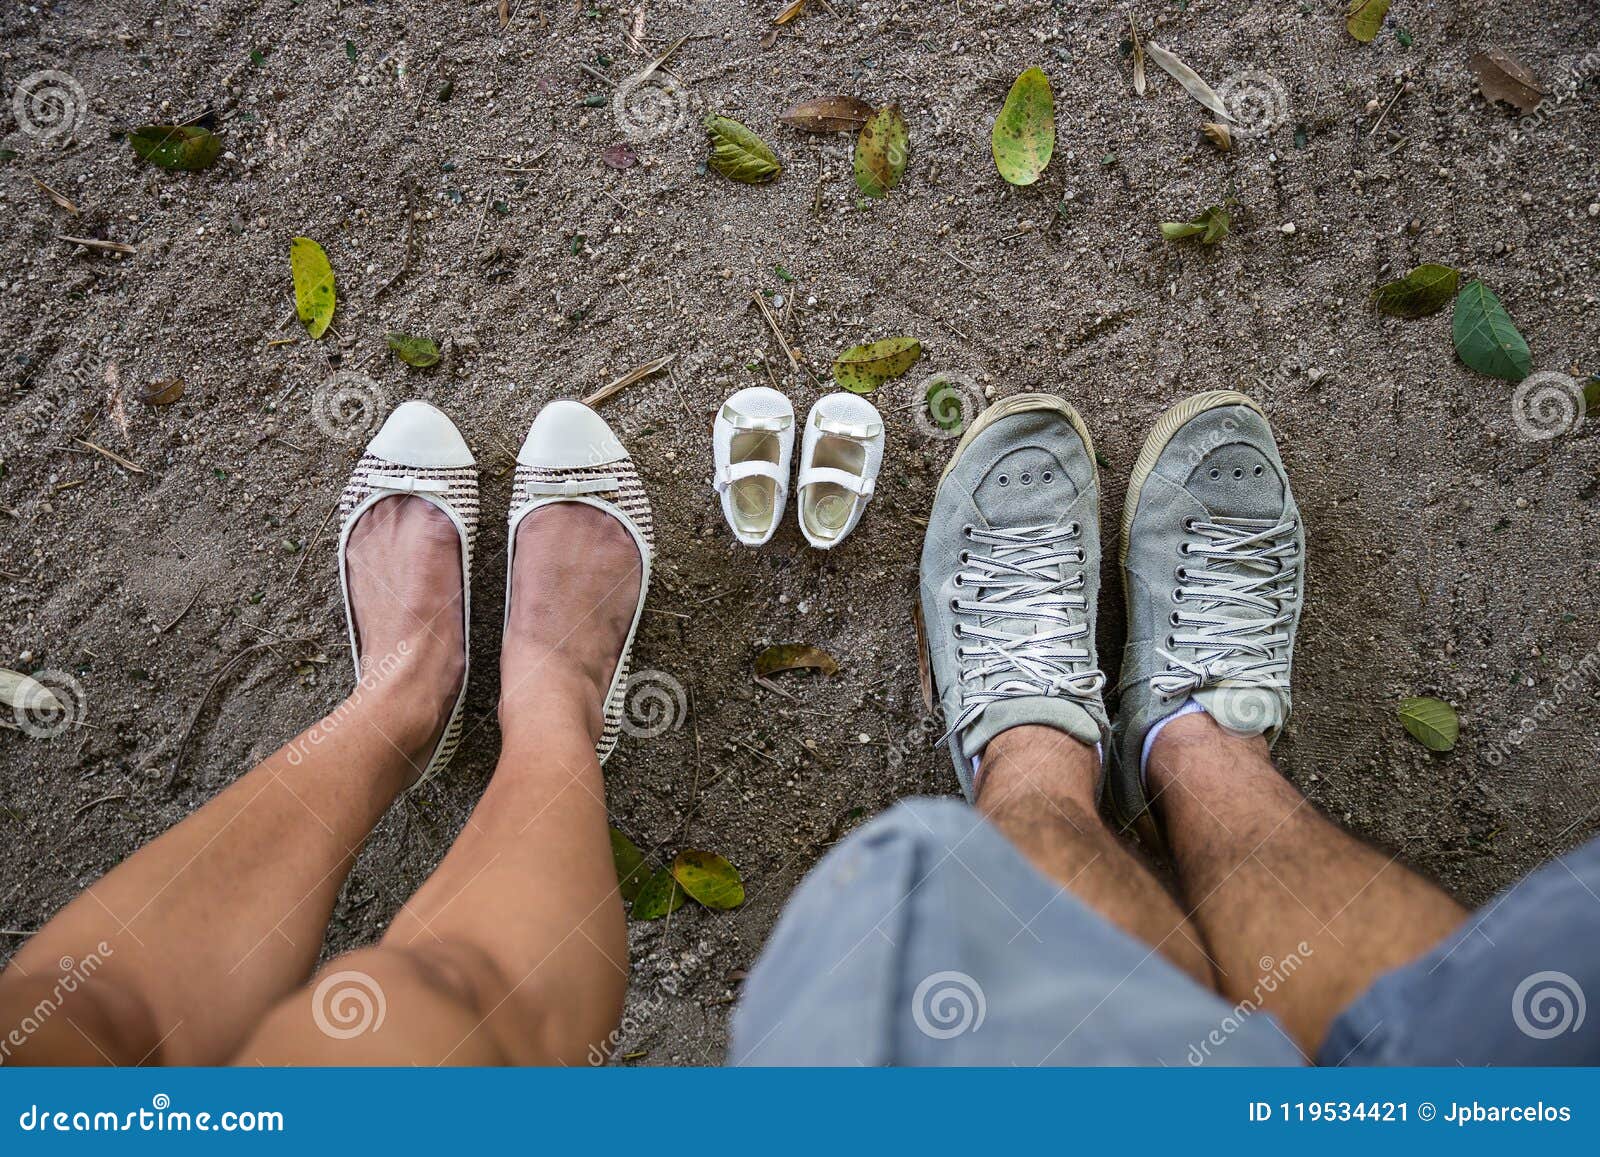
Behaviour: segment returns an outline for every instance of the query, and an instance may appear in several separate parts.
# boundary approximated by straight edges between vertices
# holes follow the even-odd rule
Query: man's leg
[[[1274,768],[1264,738],[1231,735],[1203,712],[1172,719],[1155,738],[1146,767],[1148,785],[1175,857],[1185,898],[1217,964],[1223,993],[1234,1000],[1252,1000],[1279,1016],[1306,1054],[1314,1056],[1333,1019],[1380,975],[1420,956],[1458,926],[1467,913],[1449,896],[1387,855],[1360,842],[1320,815]]]
[[[426,763],[463,677],[459,559],[456,533],[441,513],[418,499],[379,502],[357,523],[349,548],[352,593],[367,654],[394,660],[372,670],[342,707],[236,781],[203,808],[126,860],[66,907],[20,950],[0,980],[0,1024],[31,1018],[39,1027],[3,1058],[9,1063],[216,1064],[226,1060],[269,1008],[306,979],[320,953],[330,913],[359,847],[385,809]],[[62,977],[86,972],[88,981],[63,994]]]
[[[1215,988],[1214,973],[1201,939],[1169,893],[1100,818],[1096,803],[1100,770],[1098,756],[1091,747],[1051,727],[1023,726],[1000,733],[984,750],[976,807],[1018,848],[1037,869],[1125,931],[1146,942],[1204,986]]]
[[[381,945],[334,960],[310,986],[281,1003],[235,1059],[242,1064],[430,1064],[581,1063],[602,1057],[620,1016],[628,964],[626,929],[609,842],[602,775],[593,750],[602,726],[602,703],[632,618],[641,580],[640,557],[632,539],[618,521],[588,505],[564,504],[537,510],[519,526],[513,578],[513,601],[502,655],[502,758],[482,799],[440,867],[399,914]]]

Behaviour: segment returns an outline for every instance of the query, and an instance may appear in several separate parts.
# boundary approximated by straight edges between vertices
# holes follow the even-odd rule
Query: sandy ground
[[[794,884],[839,836],[902,796],[956,790],[945,756],[922,736],[911,615],[924,513],[949,444],[921,414],[922,381],[942,371],[987,396],[1057,390],[1085,411],[1104,457],[1110,536],[1128,468],[1154,415],[1192,389],[1245,388],[1271,412],[1310,532],[1310,582],[1297,662],[1296,715],[1279,750],[1284,769],[1323,808],[1475,902],[1600,828],[1594,714],[1599,540],[1595,422],[1544,441],[1520,433],[1509,384],[1473,374],[1452,358],[1448,314],[1410,323],[1377,317],[1365,303],[1374,284],[1423,260],[1450,263],[1486,278],[1518,321],[1541,370],[1593,373],[1600,360],[1595,281],[1600,226],[1600,84],[1560,85],[1600,43],[1600,16],[1586,0],[1397,4],[1375,44],[1357,45],[1332,2],[1138,4],[1139,23],[1216,83],[1238,76],[1277,108],[1273,127],[1222,156],[1199,138],[1200,110],[1160,73],[1142,101],[1130,91],[1125,7],[1076,3],[815,3],[766,50],[758,42],[780,4],[647,3],[642,55],[627,44],[633,9],[528,1],[502,32],[493,4],[68,3],[4,7],[0,187],[0,357],[0,665],[70,672],[84,691],[81,724],[51,741],[0,730],[0,928],[35,929],[72,895],[329,708],[350,680],[327,516],[360,447],[315,420],[342,372],[364,375],[388,403],[418,395],[452,414],[486,466],[468,739],[450,777],[394,807],[363,852],[331,922],[329,953],[371,941],[439,858],[484,785],[496,752],[496,666],[510,452],[542,402],[584,394],[649,358],[676,352],[676,366],[602,406],[644,471],[660,528],[660,571],[635,664],[656,673],[669,717],[659,736],[626,740],[608,768],[613,821],[644,847],[714,849],[743,871],[751,899],[733,915],[685,907],[668,922],[632,925],[634,976],[622,1051],[635,1063],[717,1062],[733,997]],[[853,540],[831,555],[808,550],[791,520],[765,550],[737,548],[709,498],[709,415],[731,390],[775,377],[802,411],[826,389],[827,361],[846,345],[899,332],[922,338],[923,362],[877,397],[891,434],[878,496]],[[904,184],[880,204],[858,205],[845,138],[809,137],[775,123],[786,105],[833,90],[903,105],[914,149]],[[1061,131],[1054,163],[1035,188],[1008,189],[988,159],[988,127],[1013,76],[1036,63],[1051,74]],[[119,128],[208,114],[228,152],[208,173],[166,173],[136,163]],[[702,114],[738,116],[777,147],[788,167],[773,186],[748,188],[703,171]],[[313,344],[289,317],[288,245],[296,233],[320,240],[339,274],[337,335]],[[1534,125],[1483,102],[1466,61],[1488,42],[1504,44],[1564,96]],[[23,130],[9,106],[18,83],[44,69],[64,71],[83,92],[82,122],[55,143]],[[1394,709],[1405,694],[1438,694],[1461,709],[1464,738],[1453,755],[1431,756],[1402,733]],[[750,658],[772,641],[814,642],[840,659],[834,678],[785,677],[780,695],[751,684]],[[1235,197],[1235,233],[1213,249],[1161,243],[1155,226]],[[446,355],[435,371],[408,370],[382,348],[394,328],[436,336]],[[795,372],[749,302],[764,291],[812,372]],[[1121,641],[1120,586],[1108,564],[1100,648],[1114,667]],[[665,88],[612,90],[682,35]],[[114,259],[53,239],[61,233],[130,242],[139,253]],[[182,376],[185,396],[167,408],[141,401],[151,383]],[[639,163],[619,171],[600,157],[631,134]],[[34,176],[77,202],[73,217],[38,192]],[[81,444],[92,442],[142,468],[135,474]]]

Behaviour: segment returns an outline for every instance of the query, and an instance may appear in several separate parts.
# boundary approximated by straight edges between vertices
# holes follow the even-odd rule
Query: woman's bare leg
[[[612,517],[586,505],[564,504],[538,510],[519,526],[511,613],[502,654],[502,756],[483,798],[439,868],[400,913],[381,945],[336,959],[313,984],[281,1003],[237,1057],[239,1064],[433,1064],[578,1063],[603,1057],[620,1016],[628,964],[626,930],[609,843],[603,781],[593,749],[602,725],[601,705],[634,613],[641,577],[640,557],[629,534]]]
[[[6,1058],[9,1063],[216,1064],[228,1059],[271,1006],[305,980],[318,959],[333,906],[358,849],[383,811],[426,763],[460,685],[463,670],[459,545],[446,517],[420,499],[396,498],[377,503],[357,524],[348,550],[352,588],[367,670],[361,685],[341,707],[232,784],[212,801],[125,861],[67,906],[21,949],[0,979],[0,1025],[29,1019],[38,1027]],[[77,973],[93,962],[92,974],[68,994],[59,989],[68,959]]]

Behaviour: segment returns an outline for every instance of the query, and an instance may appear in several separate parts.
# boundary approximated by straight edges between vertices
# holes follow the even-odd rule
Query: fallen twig
[[[88,450],[100,454],[120,466],[134,473],[142,475],[146,473],[145,469],[113,452],[95,443],[74,437],[74,442]]]
[[[590,407],[595,407],[620,391],[661,371],[677,358],[676,352],[667,354],[635,367],[615,380],[582,399],[583,404]]]
[[[56,238],[67,243],[76,244],[92,250],[123,254],[136,254],[138,250],[134,246],[122,243],[91,238],[86,238],[62,234],[56,234]]]

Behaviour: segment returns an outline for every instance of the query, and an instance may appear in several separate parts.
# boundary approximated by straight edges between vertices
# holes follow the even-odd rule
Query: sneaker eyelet
[[[1054,475],[1052,471],[1047,470],[1043,472],[1041,476],[1044,483],[1048,484],[1052,483],[1054,479]]]
[[[962,533],[964,538],[971,539],[974,528],[970,523],[963,526]]]
[[[1000,474],[997,479],[998,483],[1001,487],[1005,487],[1009,485],[1009,476],[1004,474]]]
[[[962,587],[964,584],[961,574],[957,574],[953,579],[953,585],[957,587]]]
[[[1185,518],[1183,522],[1183,528],[1186,533],[1193,533],[1196,529],[1196,520],[1192,518]]]
[[[1212,468],[1209,472],[1209,477],[1213,480],[1220,479],[1220,470],[1216,468]]]
[[[1032,476],[1030,472],[1025,472],[1020,475],[1019,480],[1022,485],[1031,485],[1032,481]]]
[[[970,559],[970,552],[966,550],[962,550],[958,556],[960,563],[965,564],[969,563]]]
[[[1169,616],[1169,623],[1175,627],[1181,625],[1179,618],[1179,612],[1173,611]]]
[[[958,599],[953,596],[950,600],[950,609],[954,612],[959,612]]]
[[[1067,533],[1072,536],[1079,534],[1081,528],[1079,522],[1073,521],[1067,529]]]
[[[1171,601],[1175,604],[1182,604],[1185,600],[1184,594],[1182,588],[1174,588],[1171,595]]]
[[[1242,468],[1236,468],[1233,472],[1233,477],[1237,480],[1243,478],[1244,472]]]
[[[1264,467],[1258,464],[1254,468],[1252,473],[1256,476],[1260,476],[1264,473]]]
[[[1179,551],[1180,555],[1188,556],[1192,553],[1188,542],[1184,542],[1180,544]]]
[[[1166,635],[1165,646],[1169,649],[1176,647],[1175,636],[1171,634]]]
[[[1186,582],[1188,578],[1187,568],[1179,564],[1174,571],[1174,576],[1177,581],[1181,583]]]

